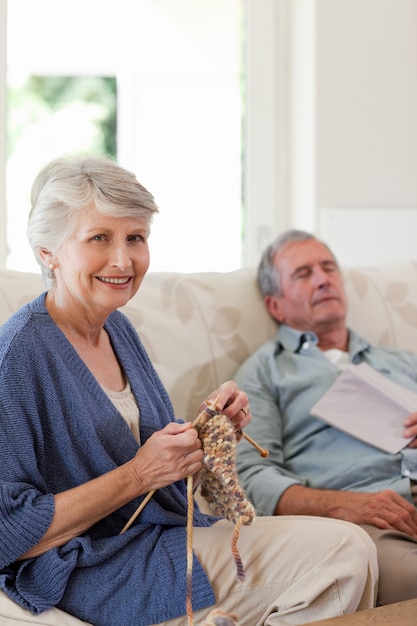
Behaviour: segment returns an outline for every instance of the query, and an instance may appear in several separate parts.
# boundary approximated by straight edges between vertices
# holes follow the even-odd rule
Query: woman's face
[[[149,266],[148,231],[148,222],[142,218],[117,218],[103,215],[97,211],[94,205],[90,205],[84,209],[79,211],[73,235],[62,245],[54,256],[56,284],[55,297],[56,302],[74,305],[78,304],[91,313],[105,316],[114,310],[126,304],[137,291]]]

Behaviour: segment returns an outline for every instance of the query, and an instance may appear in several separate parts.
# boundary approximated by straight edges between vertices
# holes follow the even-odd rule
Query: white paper
[[[391,381],[370,367],[365,363],[358,365],[349,365],[311,410],[311,414],[325,421],[334,427],[371,445],[391,453],[396,453],[406,446],[413,438],[407,439],[403,437],[404,425],[404,419],[411,413],[417,411],[417,394]]]

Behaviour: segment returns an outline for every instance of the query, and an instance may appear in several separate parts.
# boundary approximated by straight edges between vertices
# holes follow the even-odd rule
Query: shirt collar
[[[296,353],[300,352],[304,352],[316,346],[318,342],[317,336],[312,331],[299,331],[284,324],[280,324],[276,337],[277,343],[277,353],[284,349],[288,351]]]
[[[276,353],[280,353],[284,349],[294,353],[306,353],[310,350],[317,347],[318,339],[315,333],[311,331],[300,331],[281,323],[278,329],[276,337],[277,348]],[[371,346],[369,342],[354,331],[349,328],[349,344],[348,349],[351,361],[355,362],[358,355],[365,350],[369,350]]]

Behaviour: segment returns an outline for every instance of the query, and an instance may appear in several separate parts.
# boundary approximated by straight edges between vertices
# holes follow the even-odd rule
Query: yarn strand
[[[193,478],[191,475],[187,477],[187,504],[188,508],[187,515],[187,560],[186,583],[186,611],[188,623],[188,626],[194,626],[194,621],[192,605],[192,581],[193,559],[193,528],[194,506],[193,483]]]
[[[199,414],[193,424],[201,441],[204,454],[201,473],[201,495],[208,503],[214,514],[222,517],[235,524],[231,541],[231,550],[236,566],[237,578],[241,583],[245,577],[244,566],[237,546],[241,525],[250,525],[255,518],[255,511],[252,505],[247,499],[245,493],[238,483],[238,478],[235,466],[236,456],[236,445],[245,434],[241,431],[235,431],[228,418],[217,408],[214,400]],[[193,476],[187,476],[187,529],[186,606],[187,626],[194,626],[194,619],[192,605],[193,536],[194,503]],[[236,616],[215,608],[208,614],[203,626],[236,626]],[[124,533],[132,524],[154,493],[154,489],[146,496],[120,533]],[[245,438],[256,447],[262,456],[266,456],[270,453],[248,437]]]

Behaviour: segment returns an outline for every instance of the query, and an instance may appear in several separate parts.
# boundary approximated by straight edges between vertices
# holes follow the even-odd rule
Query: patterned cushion
[[[348,324],[376,345],[396,347],[417,352],[417,262],[403,265],[389,266],[383,268],[351,269],[345,271],[346,289],[349,301]]]
[[[275,335],[276,327],[266,311],[256,285],[255,269],[244,269],[233,272],[189,274],[157,273],[148,275],[137,295],[125,309],[135,325],[150,355],[172,398],[178,417],[193,419],[200,401],[222,382],[233,377],[237,368],[244,359],[269,338]],[[408,264],[403,266],[372,269],[348,269],[344,271],[346,289],[349,301],[348,324],[376,345],[385,345],[417,351],[417,264]]]
[[[200,401],[222,382],[232,378],[239,364],[255,349],[275,333],[275,325],[266,312],[256,287],[254,272],[249,270],[241,270],[230,273],[211,273],[189,274],[157,273],[148,275],[136,297],[125,307],[125,311],[134,322],[156,368],[168,390],[179,418],[194,419]]]
[[[231,378],[242,361],[266,340],[274,336],[276,327],[266,311],[257,288],[254,269],[243,269],[232,272],[222,273],[148,273],[137,295],[123,309],[133,322],[148,352],[172,399],[178,418],[194,419],[200,401],[222,382]],[[417,353],[417,263],[377,268],[344,269],[344,276],[349,303],[348,322],[354,329],[375,344],[409,349]],[[0,324],[19,306],[39,293],[42,288],[40,276],[10,271],[2,271],[0,275]]]

